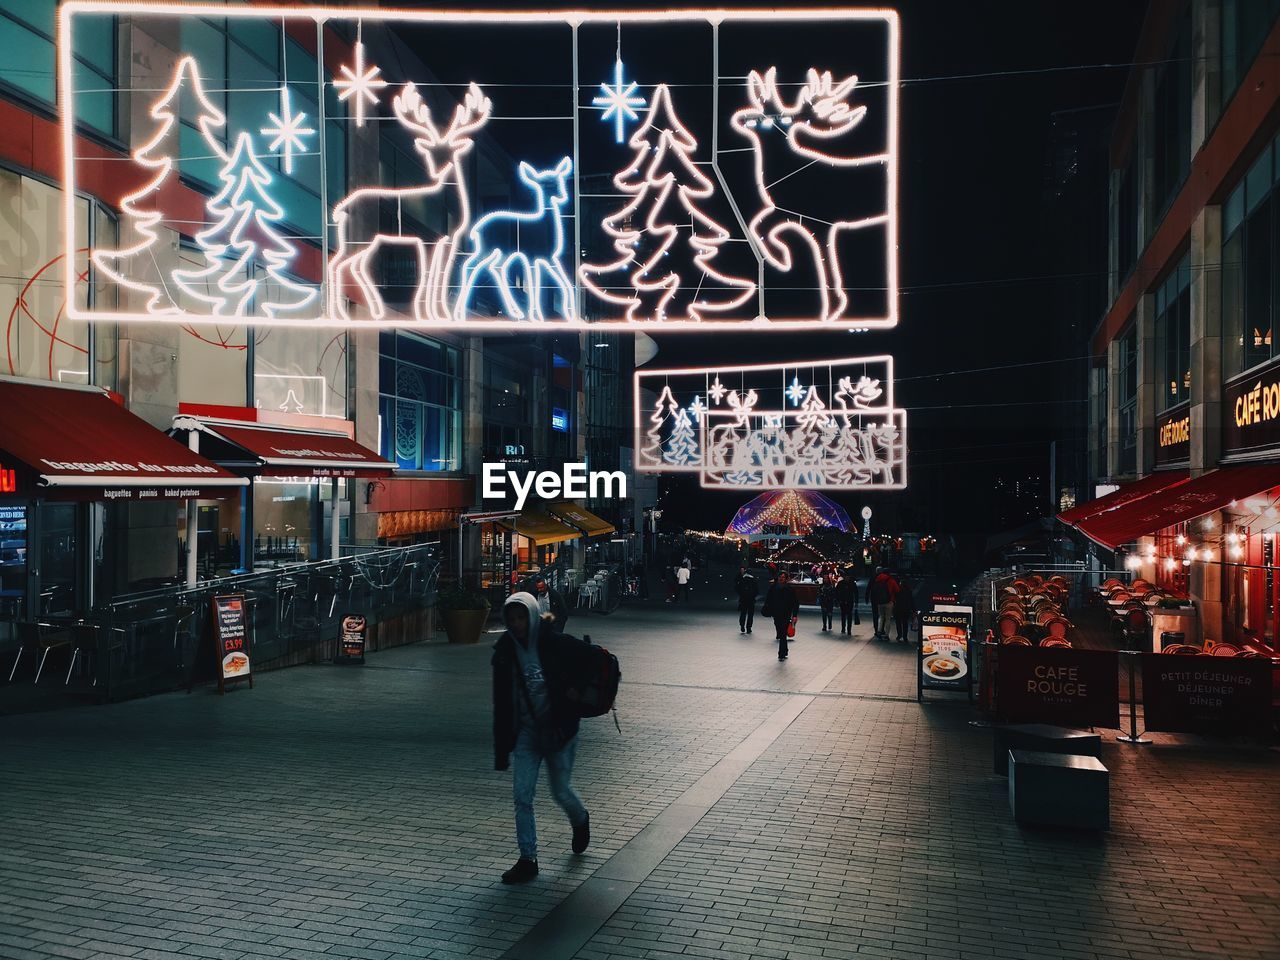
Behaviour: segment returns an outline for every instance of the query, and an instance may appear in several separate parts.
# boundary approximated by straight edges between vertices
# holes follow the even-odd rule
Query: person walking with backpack
[[[778,658],[781,662],[787,659],[789,632],[798,617],[799,606],[797,597],[793,587],[788,582],[788,573],[779,571],[774,582],[769,586],[762,609],[762,614],[773,619],[779,647]]]
[[[745,565],[740,567],[740,572],[735,581],[734,588],[738,598],[738,609],[741,634],[751,634],[755,612],[755,603],[760,591],[756,579]]]
[[[538,876],[538,853],[533,801],[541,763],[546,762],[551,794],[568,817],[573,831],[572,850],[575,855],[586,851],[590,840],[589,813],[571,783],[581,712],[566,694],[575,671],[575,659],[581,659],[589,645],[557,632],[550,617],[541,615],[538,599],[523,591],[507,598],[502,613],[507,628],[495,645],[492,659],[495,769],[504,770],[513,765],[513,792],[519,860],[501,876],[504,884],[526,883]]]
[[[835,595],[841,611],[842,625],[841,631],[842,635],[852,635],[852,625],[860,623],[858,612],[858,606],[860,598],[857,582],[851,569],[847,568],[836,584]]]
[[[893,600],[897,591],[897,583],[888,572],[883,569],[877,572],[868,589],[868,596],[873,608],[874,638],[889,640],[889,625],[891,620]]]
[[[910,582],[904,580],[897,591],[893,603],[893,611],[897,629],[897,641],[907,644],[910,623],[916,611],[916,607]]]

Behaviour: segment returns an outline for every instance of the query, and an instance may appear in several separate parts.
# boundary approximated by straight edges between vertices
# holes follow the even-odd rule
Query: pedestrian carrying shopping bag
[[[787,626],[787,634],[788,638],[793,638],[796,634],[796,620],[794,617]]]

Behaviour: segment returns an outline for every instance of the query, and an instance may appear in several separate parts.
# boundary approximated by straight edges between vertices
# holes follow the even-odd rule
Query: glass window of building
[[[56,103],[56,0],[0,0],[0,47],[6,51],[0,67],[0,84],[52,111]],[[79,122],[92,130],[110,137],[117,136],[116,18],[107,15],[85,17],[72,39],[74,82],[77,91],[75,116]]]
[[[1276,162],[1280,148],[1274,142],[1263,151],[1228,197],[1223,209],[1223,320],[1226,375],[1230,377],[1270,360],[1276,355],[1274,331],[1280,315],[1280,272],[1275,268],[1280,256],[1280,203],[1277,199],[1276,185],[1280,177]]]
[[[1153,231],[1187,176],[1191,157],[1191,11],[1188,3],[1181,18],[1177,37],[1166,63],[1160,67],[1156,79],[1153,119],[1152,195],[1153,215],[1148,218],[1148,230]]]
[[[1117,230],[1116,234],[1117,254],[1117,278],[1121,283],[1126,279],[1136,263],[1138,248],[1138,176],[1136,161],[1131,159],[1124,170],[1120,181],[1117,208]]]
[[[1127,332],[1121,335],[1118,342],[1120,355],[1117,397],[1119,421],[1119,462],[1116,467],[1120,474],[1133,474],[1136,470],[1138,356],[1137,325],[1131,324]]]
[[[1220,42],[1222,62],[1222,100],[1224,104],[1232,97],[1260,50],[1275,20],[1280,14],[1280,0],[1221,0]]]
[[[1190,399],[1191,376],[1190,317],[1190,268],[1189,257],[1185,257],[1157,290],[1155,295],[1156,325],[1156,357],[1161,373],[1157,408],[1162,411]]]
[[[409,333],[386,331],[380,334],[380,453],[406,470],[437,471],[456,471],[461,469],[461,351],[445,344]]]
[[[1091,396],[1094,431],[1093,468],[1092,475],[1095,479],[1107,476],[1109,472],[1108,445],[1110,437],[1108,421],[1108,372],[1105,365],[1100,365],[1092,369],[1093,385]]]

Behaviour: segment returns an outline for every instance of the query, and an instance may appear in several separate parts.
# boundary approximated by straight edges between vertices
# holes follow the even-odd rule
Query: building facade
[[[1142,576],[1187,591],[1196,604],[1204,638],[1275,646],[1280,610],[1274,574],[1275,502],[1280,492],[1280,355],[1274,331],[1280,316],[1280,26],[1277,0],[1190,0],[1150,4],[1111,141],[1108,306],[1091,340],[1089,472],[1097,494],[1119,486],[1102,513],[1077,525],[1099,545],[1127,556],[1126,564]]]

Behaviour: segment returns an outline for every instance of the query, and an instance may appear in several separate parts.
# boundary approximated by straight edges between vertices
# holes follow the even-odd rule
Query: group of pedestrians
[[[896,628],[896,642],[907,643],[910,624],[916,612],[916,603],[910,583],[904,580],[900,581],[887,570],[881,569],[875,573],[868,588],[868,599],[871,605],[874,628],[874,639],[888,641],[891,622]]]
[[[818,600],[822,615],[822,632],[833,630],[835,609],[839,606],[841,617],[841,636],[851,636],[854,626],[860,624],[859,607],[861,596],[858,583],[851,569],[840,571],[832,568],[823,572],[818,589]],[[800,604],[794,587],[786,571],[778,571],[765,590],[761,614],[773,620],[778,647],[778,659],[788,659],[789,644],[794,642]],[[737,596],[740,634],[752,634],[756,602],[760,595],[760,587],[756,577],[745,566],[741,566],[733,587]]]

